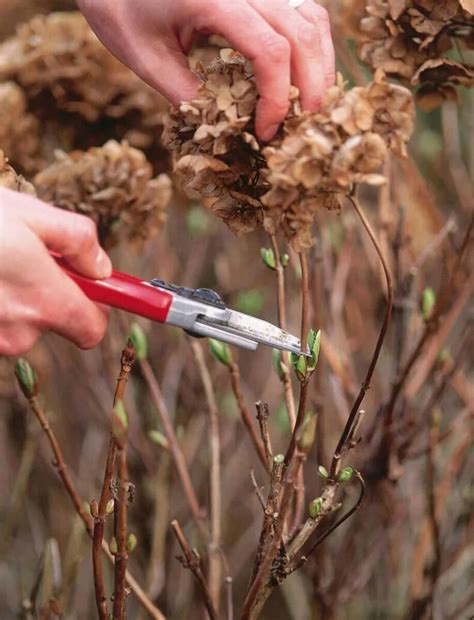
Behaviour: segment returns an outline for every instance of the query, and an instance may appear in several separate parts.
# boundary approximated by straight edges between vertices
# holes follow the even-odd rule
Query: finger
[[[177,48],[164,46],[156,50],[151,50],[147,47],[143,49],[140,60],[140,64],[135,69],[136,73],[145,81],[159,92],[174,105],[178,105],[181,101],[189,101],[196,98],[200,82],[196,75],[189,69],[188,61],[183,51]]]
[[[331,31],[330,17],[328,11],[323,7],[311,1],[306,1],[302,6],[298,8],[298,12],[309,22],[315,24],[319,31],[321,48],[324,60],[325,86],[329,87],[333,85],[335,81],[336,68],[335,53]]]
[[[90,300],[82,291],[57,265],[53,258],[46,254],[42,272],[44,279],[37,293],[37,303],[39,311],[38,327],[43,331],[50,330],[64,337],[84,349],[93,348],[101,341],[106,331],[108,319],[108,311]]]
[[[288,112],[289,104],[290,74],[290,46],[287,40],[275,31],[265,19],[251,6],[245,2],[237,1],[229,2],[210,2],[209,10],[195,16],[195,26],[198,31],[209,30],[224,37],[247,58],[252,61],[255,78],[260,97],[257,105],[256,116],[256,132],[263,141],[271,139]]]
[[[264,19],[281,35],[288,41],[291,47],[291,71],[292,83],[300,89],[300,97],[303,109],[313,111],[319,109],[321,101],[325,88],[325,79],[324,60],[319,31],[315,23],[306,19],[296,10],[288,5],[287,0],[276,0],[264,2],[257,0],[250,0],[251,3]]]
[[[18,214],[31,230],[39,236],[48,249],[62,254],[69,264],[82,274],[92,278],[104,278],[110,276],[112,271],[110,260],[99,244],[96,227],[93,221],[88,217],[53,207],[31,196],[23,195],[16,197],[15,203],[18,207]]]

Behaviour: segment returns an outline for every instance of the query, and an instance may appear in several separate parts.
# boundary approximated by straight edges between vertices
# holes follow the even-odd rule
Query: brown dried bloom
[[[263,210],[259,199],[269,188],[262,178],[261,171],[265,164],[261,151],[261,147],[255,135],[254,116],[257,100],[257,92],[251,66],[239,53],[229,49],[222,49],[218,57],[205,68],[198,63],[197,70],[203,82],[199,90],[199,98],[172,110],[165,122],[163,142],[172,152],[176,161],[175,170],[188,194],[207,198],[206,205],[223,219],[236,234],[255,229],[263,220]],[[291,112],[296,112],[296,101]]]
[[[367,0],[367,16],[361,20],[362,39],[360,54],[362,60],[374,68],[382,68],[388,74],[416,85],[421,85],[419,92],[419,103],[426,109],[431,109],[445,98],[456,96],[454,87],[459,84],[471,87],[474,83],[473,69],[469,65],[448,60],[443,57],[455,41],[460,45],[471,47],[474,28],[474,8],[471,0],[445,0],[441,3],[437,0]]]
[[[266,209],[266,228],[272,231],[282,228],[286,236],[298,251],[312,243],[310,229],[314,215],[319,207],[334,208],[338,206],[337,193],[347,193],[353,184],[363,182],[375,185],[384,183],[384,177],[379,172],[390,150],[401,156],[406,155],[406,144],[412,132],[414,120],[414,108],[411,94],[405,87],[387,83],[383,71],[378,70],[373,82],[366,87],[356,87],[344,93],[342,77],[338,76],[337,84],[328,90],[318,113],[302,115],[286,122],[284,128],[284,139],[278,144],[272,144],[263,151],[268,167],[265,177],[271,187],[270,191],[261,199]]]
[[[24,170],[28,171],[33,167],[39,148],[39,136],[38,123],[34,117],[27,112],[27,103],[25,95],[21,88],[13,82],[0,83],[0,147],[8,158]]]
[[[54,108],[78,114],[89,122],[94,122],[103,117],[121,118],[128,117],[133,120],[134,127],[126,137],[131,139],[135,145],[144,146],[151,144],[162,122],[162,115],[167,106],[162,98],[108,52],[99,41],[79,12],[63,12],[46,15],[38,15],[18,27],[16,35],[0,44],[0,80],[13,80],[23,87],[29,99],[47,116],[52,102]]]
[[[26,181],[22,175],[16,173],[12,166],[8,165],[8,160],[3,151],[0,148],[0,188],[4,188],[33,195],[35,195],[35,190],[32,184]]]
[[[92,148],[85,152],[75,151],[68,154],[56,152],[56,162],[38,174],[33,181],[40,197],[59,207],[90,216],[97,224],[100,239],[109,246],[116,242],[119,234],[131,240],[147,240],[160,228],[165,218],[165,210],[171,198],[172,189],[169,177],[164,173],[152,179],[152,168],[142,152],[129,146],[125,141],[121,143],[111,140],[101,147]]]
[[[166,145],[173,151],[176,161],[175,170],[186,191],[194,197],[203,196],[205,205],[220,217],[236,233],[249,232],[263,223],[266,230],[272,233],[281,231],[297,251],[311,244],[311,226],[318,208],[338,208],[337,193],[347,193],[354,183],[365,182],[376,184],[383,182],[383,177],[378,173],[389,150],[401,155],[406,155],[406,143],[413,129],[414,111],[412,96],[406,88],[388,83],[382,70],[378,71],[373,82],[365,88],[357,87],[345,93],[340,75],[336,85],[327,91],[320,112],[311,114],[302,112],[294,94],[291,109],[281,134],[263,150],[255,136],[254,117],[257,95],[249,64],[236,52],[226,50],[205,70],[201,69],[205,80],[200,90],[200,98],[173,110],[165,125],[164,137]]]

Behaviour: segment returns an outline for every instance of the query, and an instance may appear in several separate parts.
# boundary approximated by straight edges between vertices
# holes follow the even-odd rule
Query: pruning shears
[[[168,283],[158,279],[148,281],[114,270],[109,278],[98,280],[91,279],[80,274],[70,267],[62,257],[52,254],[59,265],[74,281],[91,300],[135,314],[158,322],[180,327],[193,336],[212,338],[253,351],[261,344],[300,355],[309,355],[301,350],[300,340],[295,336],[266,321],[228,308],[217,292],[206,288],[190,288]]]

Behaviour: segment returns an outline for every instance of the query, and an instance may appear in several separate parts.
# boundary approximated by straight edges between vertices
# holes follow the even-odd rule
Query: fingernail
[[[96,273],[99,278],[106,278],[110,276],[112,272],[112,266],[111,262],[109,258],[102,248],[100,248],[97,255],[96,262]]]
[[[277,124],[270,125],[263,133],[262,139],[265,141],[270,141],[275,135],[279,128],[279,123],[275,123]]]

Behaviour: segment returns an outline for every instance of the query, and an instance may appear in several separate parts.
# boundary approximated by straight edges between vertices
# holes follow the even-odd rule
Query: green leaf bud
[[[19,358],[15,367],[15,373],[19,386],[26,398],[31,398],[37,395],[38,389],[37,381],[35,372],[27,360],[23,358]]]
[[[231,353],[229,347],[226,343],[220,341],[212,338],[209,338],[209,349],[212,355],[219,361],[230,368],[232,361]]]
[[[311,518],[315,519],[321,511],[323,507],[323,500],[320,496],[310,502],[309,507],[309,513]]]
[[[276,264],[275,257],[274,253],[272,249],[263,248],[260,249],[262,260],[265,266],[273,270],[277,269],[276,268]]]
[[[148,349],[146,336],[141,326],[137,323],[132,323],[130,331],[130,339],[134,347],[137,359],[142,360],[146,358]]]

